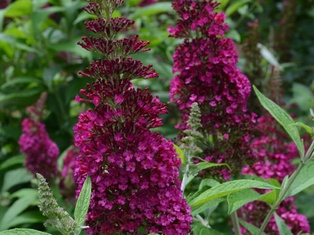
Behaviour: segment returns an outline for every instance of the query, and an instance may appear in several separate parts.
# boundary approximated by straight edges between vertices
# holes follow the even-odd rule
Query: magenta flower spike
[[[158,97],[153,97],[147,89],[143,90],[132,87],[131,80],[135,78],[154,78],[158,75],[151,65],[146,66],[130,57],[131,54],[147,51],[147,42],[138,39],[137,35],[116,39],[120,30],[124,31],[135,22],[124,17],[112,18],[112,13],[124,1],[112,0],[93,0],[84,9],[89,13],[97,16],[97,19],[86,22],[87,28],[98,36],[83,37],[83,42],[79,43],[84,49],[102,54],[102,58],[93,61],[82,75],[89,77],[94,80],[80,91],[82,97],[77,96],[75,100],[91,103],[92,108],[79,115],[79,122],[74,126],[75,144],[80,150],[78,156],[75,174],[78,186],[77,195],[79,194],[85,179],[88,174],[92,181],[92,192],[91,201],[86,223],[89,228],[87,232],[93,234],[141,234],[156,233],[185,235],[190,233],[192,219],[189,206],[181,193],[179,175],[180,162],[172,143],[164,138],[158,133],[153,133],[149,129],[160,126],[162,122],[159,115],[167,112],[165,105],[159,101]]]
[[[57,160],[59,155],[59,149],[56,143],[51,140],[47,132],[44,124],[40,122],[44,108],[44,104],[46,99],[46,93],[43,93],[37,102],[33,105],[27,108],[28,114],[29,112],[29,117],[24,119],[22,122],[22,128],[23,134],[21,135],[19,140],[20,150],[22,152],[26,155],[25,165],[29,172],[34,174],[39,173],[45,177],[49,181],[54,179],[59,173],[57,164]]]
[[[174,63],[173,70],[175,77],[171,83],[170,94],[171,99],[179,108],[181,115],[181,122],[176,126],[182,130],[188,129],[187,122],[191,106],[193,102],[197,102],[201,110],[201,121],[203,128],[204,134],[213,136],[214,144],[205,151],[204,159],[211,162],[229,164],[233,173],[238,173],[246,162],[253,160],[249,145],[251,137],[250,131],[254,122],[255,115],[247,113],[247,101],[250,95],[251,87],[249,80],[236,66],[238,58],[234,42],[230,38],[226,38],[224,34],[228,30],[228,26],[225,22],[225,17],[224,13],[216,13],[215,9],[219,4],[213,1],[174,0],[173,5],[179,16],[176,27],[169,27],[169,32],[172,37],[185,39],[176,49],[173,58]],[[211,175],[215,175],[220,174],[224,179],[228,179],[230,175],[230,170],[224,169],[219,172],[212,171]]]

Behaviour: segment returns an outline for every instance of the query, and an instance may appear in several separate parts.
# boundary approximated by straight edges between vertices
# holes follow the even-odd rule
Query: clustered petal
[[[77,196],[79,194],[85,179],[88,174],[92,181],[92,192],[91,201],[86,223],[89,227],[88,232],[94,234],[141,234],[156,233],[185,235],[189,233],[192,220],[189,208],[180,188],[179,174],[180,162],[172,143],[164,138],[158,133],[153,133],[149,129],[163,125],[159,115],[167,112],[166,107],[158,98],[151,95],[148,89],[138,89],[133,87],[131,80],[135,78],[153,78],[159,76],[151,65],[145,66],[139,61],[132,59],[129,55],[134,53],[148,51],[144,47],[149,43],[137,39],[138,35],[116,40],[114,35],[134,23],[123,17],[115,18],[105,14],[105,18],[101,18],[99,12],[113,12],[113,9],[121,3],[113,0],[105,1],[88,1],[87,12],[98,15],[98,19],[87,22],[86,27],[101,37],[83,37],[84,43],[79,43],[85,49],[105,54],[105,59],[94,60],[82,75],[95,79],[92,83],[80,91],[82,96],[77,96],[75,100],[91,103],[94,107],[79,115],[79,122],[74,126],[75,144],[80,150],[78,155],[75,176],[78,185]],[[109,5],[112,9],[105,9]]]
[[[48,181],[53,179],[59,174],[58,170],[57,161],[59,154],[59,149],[56,143],[51,140],[47,132],[44,124],[39,121],[43,111],[43,105],[45,98],[45,94],[40,97],[40,99],[34,105],[27,108],[30,117],[26,118],[22,121],[22,129],[23,133],[20,137],[19,142],[21,152],[25,153],[26,156],[25,165],[28,170],[35,175],[39,173],[45,177]]]
[[[225,18],[224,13],[217,13],[213,10],[219,5],[213,1],[177,0],[173,2],[173,6],[180,16],[176,26],[168,28],[172,37],[183,38],[185,41],[176,48],[173,58],[174,62],[173,71],[176,75],[171,83],[171,89],[170,94],[171,98],[179,108],[181,115],[181,123],[177,126],[182,130],[188,129],[187,122],[191,106],[193,102],[197,102],[200,107],[202,115],[201,120],[205,133],[213,136],[216,143],[205,151],[204,160],[220,163],[228,163],[235,174],[245,163],[245,162],[252,159],[249,144],[251,137],[250,131],[254,122],[255,115],[247,113],[247,103],[251,90],[251,86],[249,81],[236,66],[238,58],[235,45],[231,39],[224,36],[229,26],[224,22]],[[219,173],[227,180],[231,172],[224,170]],[[218,174],[213,169],[210,174]]]

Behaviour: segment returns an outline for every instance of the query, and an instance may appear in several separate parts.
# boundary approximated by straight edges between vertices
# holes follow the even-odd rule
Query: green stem
[[[292,184],[302,169],[305,165],[303,162],[301,162],[296,170],[288,181],[285,187],[283,184],[284,188],[281,191],[276,201],[272,206],[265,219],[257,234],[257,235],[261,235],[265,229],[269,221],[273,214],[276,210],[282,201],[284,200],[285,196],[289,189]]]
[[[233,227],[235,230],[235,234],[238,235],[242,235],[240,227],[239,220],[237,214],[237,213],[235,210],[231,215],[231,216]]]

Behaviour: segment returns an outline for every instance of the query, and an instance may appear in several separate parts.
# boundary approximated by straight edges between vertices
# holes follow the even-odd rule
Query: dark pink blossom
[[[180,162],[172,143],[164,138],[158,133],[153,133],[149,129],[161,126],[162,122],[158,116],[167,112],[165,104],[161,103],[158,98],[153,96],[148,90],[135,89],[130,81],[135,78],[154,78],[158,75],[151,65],[146,66],[139,61],[132,59],[130,54],[148,51],[145,47],[148,43],[138,39],[138,35],[116,40],[116,34],[121,30],[125,31],[133,22],[123,17],[111,18],[111,12],[123,2],[121,1],[110,0],[102,3],[91,1],[85,10],[90,13],[97,15],[98,19],[87,22],[86,27],[101,37],[83,37],[83,43],[78,43],[85,49],[103,54],[105,58],[91,62],[90,67],[80,74],[94,79],[85,89],[81,89],[81,97],[77,96],[75,101],[88,102],[94,107],[79,115],[79,122],[74,126],[75,143],[80,149],[77,160],[75,175],[78,185],[77,195],[79,194],[87,174],[92,178],[92,192],[91,201],[86,223],[89,227],[88,232],[94,234],[141,234],[156,233],[186,235],[190,232],[192,219],[188,205],[183,197],[180,188],[179,174]]]
[[[45,92],[34,105],[27,108],[30,118],[25,118],[22,122],[22,129],[23,133],[20,137],[19,142],[21,152],[25,153],[26,156],[25,165],[28,170],[35,175],[37,173],[42,174],[47,180],[51,180],[55,178],[59,173],[57,164],[57,160],[59,155],[59,149],[57,145],[50,139],[49,135],[46,130],[45,125],[39,121],[42,115],[43,110],[46,97]]]
[[[234,42],[229,38],[223,36],[228,29],[228,25],[224,22],[225,18],[224,13],[216,13],[215,8],[219,5],[214,1],[175,0],[172,5],[180,17],[175,27],[169,27],[169,31],[172,37],[181,38],[185,39],[176,49],[173,58],[174,62],[173,71],[176,74],[171,84],[170,96],[172,101],[178,106],[181,114],[181,121],[178,127],[182,130],[186,129],[187,122],[191,106],[193,102],[197,102],[201,110],[201,122],[203,126],[203,131],[208,135],[212,135],[215,142],[214,145],[206,149],[204,159],[208,161],[219,163],[228,163],[231,167],[233,173],[237,173],[246,162],[253,159],[249,146],[251,135],[250,131],[254,122],[255,115],[247,113],[247,101],[250,95],[251,89],[251,85],[248,79],[236,66],[238,58]],[[230,172],[225,169],[219,173],[226,179],[229,178]],[[211,170],[213,176],[220,172]]]

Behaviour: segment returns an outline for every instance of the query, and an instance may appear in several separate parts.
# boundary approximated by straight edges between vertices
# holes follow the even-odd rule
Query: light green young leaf
[[[240,224],[245,228],[252,234],[257,234],[259,232],[259,228],[258,228],[253,225],[246,222],[242,220],[239,220]],[[261,235],[266,235],[263,231]]]
[[[293,235],[293,234],[283,220],[277,213],[274,213],[275,217],[276,224],[279,231],[280,235]]]
[[[8,8],[5,13],[5,16],[8,17],[18,17],[27,15],[31,14],[32,10],[32,1],[30,0],[18,0],[8,6]]]
[[[300,122],[296,122],[295,125],[303,128],[306,132],[312,136],[314,136],[314,129],[312,127]]]
[[[245,189],[245,190],[233,193],[228,195],[227,199],[228,205],[228,214],[230,214],[232,213],[243,206],[243,205],[256,200],[259,199],[260,195],[259,193],[254,190],[250,189]]]
[[[263,201],[270,205],[272,205],[276,200],[279,194],[280,190],[273,190],[269,192],[260,196],[258,199],[258,200]]]
[[[279,188],[273,185],[263,182],[252,180],[237,180],[233,181],[229,181],[211,188],[202,193],[198,196],[189,202],[189,204],[192,208],[192,210],[196,209],[206,203],[217,198],[218,198],[229,195],[229,194],[244,190],[245,189],[253,188],[268,189],[279,189]]]
[[[51,235],[51,234],[32,229],[31,229],[18,228],[9,230],[1,231],[0,230],[0,235]]]
[[[302,141],[301,140],[298,129],[297,128],[294,121],[289,114],[288,114],[280,107],[275,103],[262,94],[254,85],[253,88],[258,98],[262,105],[266,110],[270,112],[270,113],[282,126],[290,136],[296,145],[298,149],[301,158],[302,157],[304,156],[304,146]]]
[[[312,185],[314,185],[314,162],[309,162],[311,163],[306,164],[293,182],[284,198],[287,198],[291,196],[293,196],[307,188]]]
[[[184,165],[186,163],[184,154],[182,150],[176,145],[174,143],[174,147],[178,155],[178,156],[181,160],[181,164]]]
[[[77,223],[79,228],[84,225],[90,202],[91,190],[91,185],[92,185],[90,177],[88,176],[85,181],[80,194],[77,201],[74,213],[74,217],[76,222]]]

